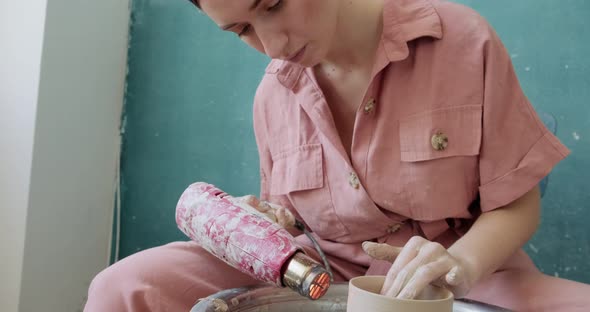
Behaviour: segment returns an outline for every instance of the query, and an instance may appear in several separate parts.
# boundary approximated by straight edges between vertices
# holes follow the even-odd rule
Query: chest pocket
[[[320,144],[311,144],[296,147],[272,156],[273,162],[270,191],[271,195],[287,195],[294,207],[311,229],[323,239],[332,239],[349,233],[339,219],[335,211],[327,179],[324,172],[322,148]]]
[[[481,143],[482,129],[482,107],[478,105],[472,105],[440,109],[411,116],[400,120],[400,154],[401,164],[400,170],[403,181],[403,189],[409,196],[412,217],[418,220],[431,221],[452,217],[467,216],[468,207],[477,195],[479,181],[478,158]]]

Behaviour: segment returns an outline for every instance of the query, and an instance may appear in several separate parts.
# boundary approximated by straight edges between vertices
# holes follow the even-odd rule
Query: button
[[[349,176],[349,183],[354,189],[358,189],[360,185],[360,183],[357,175],[353,172],[351,172]]]
[[[375,99],[371,98],[366,104],[364,107],[364,113],[367,114],[371,113],[374,110],[376,103]]]
[[[446,149],[448,145],[448,138],[445,134],[441,132],[437,132],[437,133],[433,135],[431,139],[431,143],[433,148],[438,151],[442,151]]]
[[[402,224],[400,223],[395,223],[397,224],[393,224],[387,227],[387,233],[392,234],[396,232],[401,228]]]

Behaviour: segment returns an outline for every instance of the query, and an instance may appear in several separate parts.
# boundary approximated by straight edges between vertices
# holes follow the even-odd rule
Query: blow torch
[[[331,277],[329,266],[317,244],[307,232],[324,260],[326,267],[324,267],[304,253],[293,237],[287,230],[253,207],[242,202],[210,184],[202,182],[198,182],[189,186],[180,197],[176,210],[176,222],[180,230],[206,250],[229,265],[261,281],[271,283],[281,287],[287,287],[312,300],[322,297],[330,287]],[[303,227],[301,222],[297,222],[298,227]]]

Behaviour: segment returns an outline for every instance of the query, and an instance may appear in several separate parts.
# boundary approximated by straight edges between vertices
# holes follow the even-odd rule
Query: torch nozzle
[[[288,287],[299,293],[301,295],[310,299],[315,300],[323,296],[327,291],[331,282],[331,277],[324,267],[303,253],[298,251],[290,261],[283,276],[283,283]]]

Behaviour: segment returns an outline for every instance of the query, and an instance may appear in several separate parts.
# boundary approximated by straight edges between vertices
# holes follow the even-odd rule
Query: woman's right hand
[[[294,228],[295,224],[295,218],[293,214],[286,208],[282,206],[259,200],[256,196],[252,195],[245,195],[247,196],[238,197],[234,198],[239,202],[244,203],[254,208],[265,215],[270,219],[286,229]]]
[[[402,299],[413,299],[422,292],[427,285],[431,284],[446,288],[453,292],[456,298],[463,298],[475,283],[474,272],[465,261],[453,255],[444,247],[438,243],[430,241],[422,237],[413,236],[403,248],[389,245],[385,243],[364,242],[362,246],[363,250],[374,259],[392,262],[381,291],[381,295]]]

